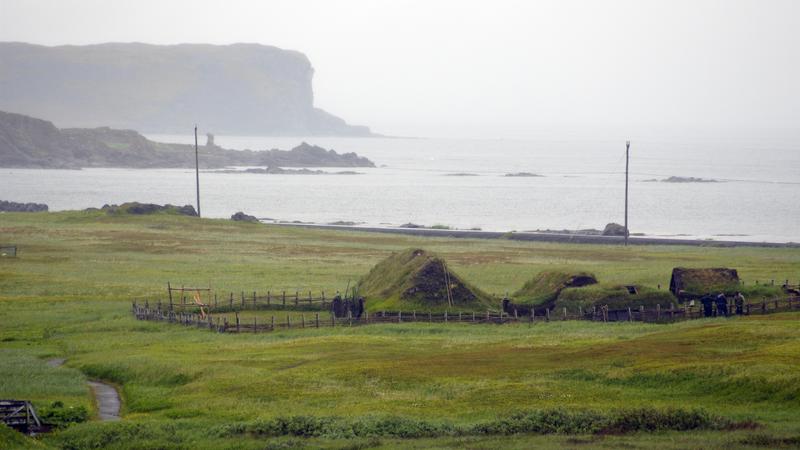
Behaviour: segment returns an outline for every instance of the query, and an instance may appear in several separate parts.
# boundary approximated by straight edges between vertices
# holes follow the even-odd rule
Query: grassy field
[[[744,318],[703,320],[667,325],[561,322],[496,326],[424,323],[278,332],[258,335],[224,335],[162,323],[138,322],[129,315],[130,299],[165,295],[166,283],[211,286],[219,291],[342,290],[395,250],[417,247],[436,252],[463,278],[488,293],[514,292],[541,270],[588,271],[609,285],[633,283],[655,289],[668,283],[672,267],[735,267],[746,282],[800,278],[800,249],[570,245],[492,240],[463,240],[301,229],[170,216],[114,217],[96,213],[0,214],[0,241],[19,245],[19,257],[0,260],[0,398],[28,398],[41,408],[59,400],[67,406],[94,408],[85,380],[96,377],[117,384],[123,396],[123,421],[115,423],[84,422],[33,441],[22,441],[0,427],[0,440],[6,447],[119,448],[394,448],[662,447],[667,448],[791,447],[800,445],[799,313]],[[542,423],[542,419],[514,419],[514,414],[596,414],[605,422],[633,409],[655,414],[672,408],[701,409],[706,414],[739,423],[758,422],[758,426],[737,426],[681,432],[604,433],[592,428],[564,428],[566,434],[517,433]],[[67,358],[64,367],[48,367],[46,358]]]

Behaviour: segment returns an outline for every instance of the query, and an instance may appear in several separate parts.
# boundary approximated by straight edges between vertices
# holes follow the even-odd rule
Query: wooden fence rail
[[[417,322],[440,323],[502,324],[509,323],[532,323],[571,320],[580,320],[610,322],[633,321],[655,323],[664,323],[703,318],[705,314],[702,308],[687,306],[664,308],[647,308],[643,307],[611,310],[605,307],[574,311],[549,309],[544,314],[523,316],[496,311],[474,312],[450,312],[438,313],[415,311],[405,312],[401,311],[372,313],[366,312],[360,317],[335,318],[331,313],[312,312],[293,319],[290,315],[280,316],[273,315],[268,319],[252,318],[252,322],[241,320],[236,310],[233,318],[197,311],[176,311],[163,308],[160,301],[152,304],[147,300],[142,304],[133,301],[132,313],[139,320],[162,321],[219,332],[250,333],[269,332],[279,330],[367,325],[372,324]],[[742,314],[751,315],[790,311],[800,311],[800,297],[764,299],[759,302],[751,302],[744,305]],[[728,310],[728,315],[735,315],[735,307]],[[718,314],[715,308],[711,314]]]

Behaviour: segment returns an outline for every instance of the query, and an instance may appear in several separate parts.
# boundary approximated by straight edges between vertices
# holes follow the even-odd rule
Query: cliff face
[[[92,127],[107,125],[116,128],[130,128],[147,132],[184,133],[198,123],[204,129],[218,133],[276,135],[370,135],[369,128],[347,125],[345,121],[313,106],[312,78],[314,71],[307,57],[301,53],[257,44],[238,44],[223,46],[196,44],[161,46],[134,43],[47,47],[21,43],[0,43],[0,109],[49,118],[61,127]]]
[[[190,145],[163,143],[151,141],[135,131],[114,129],[107,127],[86,129],[80,128],[58,129],[51,122],[22,115],[0,111],[0,167],[35,168],[78,168],[101,167],[150,168],[189,168],[195,165],[194,147]],[[199,147],[201,168],[219,168],[229,166],[314,167],[375,167],[371,161],[354,153],[340,153],[303,143],[290,151],[278,150],[253,151],[224,149],[215,145]]]

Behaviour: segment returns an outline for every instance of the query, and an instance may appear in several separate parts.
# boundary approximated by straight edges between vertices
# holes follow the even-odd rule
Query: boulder
[[[627,229],[622,225],[615,223],[608,223],[605,227],[602,233],[603,236],[623,236],[623,237],[627,235]]]
[[[252,222],[259,222],[257,218],[254,216],[243,213],[245,212],[238,211],[240,212],[237,212],[231,216],[231,220],[235,221]]]

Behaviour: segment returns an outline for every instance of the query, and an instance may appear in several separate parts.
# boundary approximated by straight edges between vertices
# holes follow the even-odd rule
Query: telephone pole
[[[625,238],[624,245],[627,246],[628,244],[629,233],[628,222],[628,201],[629,179],[629,155],[630,143],[629,139],[626,143],[626,160],[625,183],[625,211],[624,226]]]
[[[198,142],[197,131],[197,127],[195,124],[194,131],[195,146],[196,172],[196,189],[197,211],[198,217],[201,217],[200,206],[200,200],[199,177],[199,165]]]

